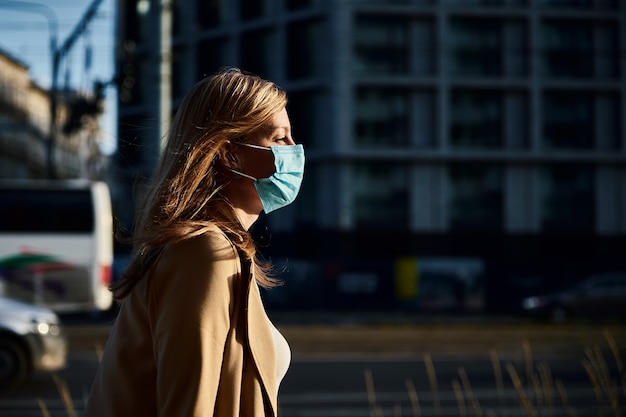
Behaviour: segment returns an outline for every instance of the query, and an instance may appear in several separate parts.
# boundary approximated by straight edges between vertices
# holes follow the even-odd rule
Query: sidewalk
[[[523,357],[528,354],[547,355],[583,355],[586,348],[598,346],[607,352],[616,347],[622,354],[626,349],[626,324],[608,324],[604,325],[580,323],[563,324],[533,323],[515,318],[475,316],[415,316],[411,315],[352,312],[321,313],[297,312],[270,312],[270,318],[281,331],[290,344],[294,358],[309,358],[327,355],[342,356],[391,356],[421,357],[426,354],[445,357],[489,356],[495,354],[510,357]],[[98,350],[104,348],[112,323],[102,323],[68,324],[65,328],[71,350],[76,351]]]

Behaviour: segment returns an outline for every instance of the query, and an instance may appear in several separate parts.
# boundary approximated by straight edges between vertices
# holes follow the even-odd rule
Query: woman
[[[287,343],[268,319],[261,301],[258,286],[271,287],[277,285],[268,266],[255,257],[255,245],[248,231],[262,210],[269,212],[293,202],[299,190],[304,168],[303,146],[294,144],[286,108],[286,93],[273,83],[231,68],[204,80],[190,91],[178,110],[151,185],[136,219],[133,258],[121,281],[113,290],[122,302],[88,400],[85,416],[114,417],[133,416],[276,416],[278,386],[289,365],[290,353]]]

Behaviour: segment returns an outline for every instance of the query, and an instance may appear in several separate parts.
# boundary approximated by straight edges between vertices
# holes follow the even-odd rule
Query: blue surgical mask
[[[244,143],[238,143],[238,144],[258,149],[267,150],[273,152],[274,158],[275,172],[268,178],[264,178],[258,179],[238,171],[230,169],[232,172],[253,180],[256,189],[264,208],[266,214],[290,204],[294,201],[299,191],[303,177],[305,160],[304,151],[302,144],[294,145],[265,147]]]

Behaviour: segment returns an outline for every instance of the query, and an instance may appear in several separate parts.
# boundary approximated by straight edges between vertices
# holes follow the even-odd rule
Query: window
[[[324,42],[322,35],[323,22],[318,20],[311,20],[307,21],[298,21],[290,23],[287,27],[287,77],[291,80],[296,80],[313,77],[319,75],[322,62],[322,57],[321,53]]]
[[[239,3],[240,19],[243,21],[248,21],[260,18],[268,15],[269,11],[269,0],[240,0]]]
[[[539,4],[543,6],[553,7],[556,8],[560,7],[569,8],[586,8],[609,9],[616,9],[618,4],[619,0],[539,0]]]
[[[451,38],[450,51],[450,70],[452,74],[463,75],[499,75],[503,73],[502,61],[502,25],[500,21],[491,19],[479,19],[453,18],[450,23]]]
[[[387,147],[392,146],[407,146],[410,138],[410,132],[409,101],[410,93],[404,89],[362,87],[357,89],[354,105],[355,111],[355,143],[361,145]]]
[[[413,72],[418,75],[433,75],[437,68],[437,52],[436,48],[437,42],[434,20],[425,18],[423,19],[417,19],[413,21],[412,33],[415,37],[411,40],[416,46],[416,56],[413,62]]]
[[[173,51],[172,58],[172,77],[171,81],[172,89],[172,94],[174,99],[182,98],[187,91],[187,86],[184,85],[184,81],[187,77],[183,76],[187,68],[185,56],[186,52],[186,49],[180,47],[176,47]]]
[[[0,214],[0,229],[4,232],[14,232],[27,233],[31,232],[80,233],[88,233],[94,230],[94,210],[92,206],[92,198],[89,189],[64,190],[42,189],[2,189],[2,204]]]
[[[319,175],[319,166],[314,163],[307,162],[305,174],[302,182],[301,189],[294,203],[296,214],[296,224],[300,226],[315,226],[318,221],[319,213],[317,203],[319,199],[318,192],[318,183],[317,179]]]
[[[355,224],[358,227],[366,227],[370,229],[383,228],[406,228],[408,221],[408,208],[409,204],[408,193],[408,174],[406,165],[398,163],[357,163],[354,167],[353,208]]]
[[[502,93],[497,91],[456,89],[452,92],[450,142],[452,146],[462,148],[498,148],[503,146],[503,106]]]
[[[323,94],[316,90],[306,90],[293,92],[289,94],[289,101],[287,106],[291,121],[294,140],[299,143],[303,143],[307,149],[313,149],[320,145],[325,146],[325,143],[320,143],[319,130],[324,124],[325,116],[323,102]]]
[[[500,166],[481,163],[456,163],[449,166],[450,198],[449,203],[450,225],[451,229],[458,230],[501,230],[503,222],[503,197],[502,170]]]
[[[227,11],[230,4],[230,0],[198,0],[196,3],[196,15],[198,19],[198,24],[201,29],[215,28],[225,24],[227,19]]]
[[[542,36],[544,73],[549,76],[558,77],[581,78],[592,78],[618,77],[620,72],[619,27],[617,23],[600,21],[591,22],[583,21],[570,20],[566,21],[547,21],[543,26]]]
[[[595,213],[594,208],[594,174],[593,167],[588,165],[557,165],[543,168],[541,178],[542,202],[542,226],[545,231],[585,231],[590,232],[594,230]]]
[[[357,15],[354,25],[354,49],[353,70],[355,74],[364,75],[391,74],[405,74],[409,72],[409,59],[410,55],[409,44],[409,20],[405,17],[387,16]]]
[[[321,0],[285,0],[287,10],[292,11],[307,9],[317,6],[321,3]]]
[[[272,32],[268,30],[258,30],[244,33],[241,38],[240,49],[240,57],[241,67],[245,70],[251,72],[264,78],[271,78],[273,65],[275,46],[274,48]]]
[[[584,92],[547,92],[544,97],[542,114],[544,118],[543,133],[543,145],[548,149],[568,149],[581,150],[594,148],[594,115],[593,94]]]
[[[196,58],[197,56],[197,79],[202,79],[211,74],[215,73],[221,68],[229,64],[227,57],[227,39],[211,39],[203,41],[198,44]]]
[[[520,6],[527,5],[530,0],[443,0],[444,3],[449,5],[470,6]]]

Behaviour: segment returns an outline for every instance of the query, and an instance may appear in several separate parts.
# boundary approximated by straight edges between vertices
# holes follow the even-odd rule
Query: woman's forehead
[[[261,129],[264,133],[272,133],[278,130],[284,130],[288,133],[291,129],[291,125],[286,109],[284,109],[273,116],[268,123],[264,125]]]

